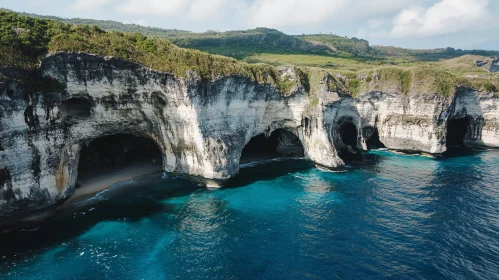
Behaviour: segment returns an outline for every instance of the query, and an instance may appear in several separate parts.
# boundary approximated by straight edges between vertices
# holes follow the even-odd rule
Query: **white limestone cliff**
[[[344,165],[337,151],[346,147],[342,141],[341,128],[344,123],[353,123],[358,131],[357,149],[367,150],[366,141],[377,129],[381,142],[390,149],[438,154],[446,150],[447,122],[455,118],[470,118],[470,128],[465,140],[468,145],[499,147],[499,100],[496,96],[467,89],[459,91],[451,98],[435,94],[407,95],[388,91],[362,92],[355,98],[323,89],[317,93],[319,102],[313,102],[291,69],[280,69],[281,75],[289,75],[297,83],[291,94],[283,95],[273,86],[259,84],[245,77],[235,76],[221,77],[214,81],[202,81],[192,72],[185,78],[177,78],[170,74],[158,72],[130,62],[84,54],[59,53],[45,58],[40,70],[43,77],[57,80],[65,89],[47,93],[31,92],[14,82],[0,86],[0,227],[42,220],[52,214],[75,191],[81,147],[100,137],[121,133],[151,138],[161,150],[163,170],[189,177],[210,186],[216,186],[237,174],[242,150],[252,137],[262,133],[268,135],[276,129],[284,129],[296,135],[303,145],[306,158],[323,167],[336,168]]]

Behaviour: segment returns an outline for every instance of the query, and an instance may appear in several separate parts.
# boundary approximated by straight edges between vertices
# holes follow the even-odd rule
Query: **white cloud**
[[[390,33],[388,31],[381,29],[373,31],[372,31],[367,34],[368,37],[373,38],[385,38],[390,37]]]
[[[208,21],[219,21],[229,18],[233,18],[243,25],[249,27],[263,26],[274,28],[299,27],[313,27],[322,26],[332,23],[344,23],[361,22],[373,17],[371,25],[376,26],[382,24],[382,18],[388,15],[392,16],[410,4],[416,4],[427,0],[406,0],[402,1],[384,0],[372,0],[367,2],[362,0],[251,0],[136,0],[78,0],[71,6],[76,10],[88,10],[106,7],[124,15],[146,17],[162,17],[175,18],[185,21],[199,22]]]
[[[380,28],[384,25],[385,21],[382,19],[371,19],[367,21],[367,25],[369,28],[370,29],[375,30]]]
[[[392,15],[411,4],[418,3],[423,0],[407,0],[403,1],[383,0],[370,1],[360,0],[309,0],[305,1],[301,0],[256,0],[251,5],[250,11],[251,15],[251,22],[256,26],[264,26],[277,28],[310,25],[315,26],[327,23],[348,23],[362,21],[371,18],[382,17],[388,15]],[[373,19],[373,24],[377,25],[382,24],[381,19]]]
[[[28,3],[29,6],[37,6],[44,5],[48,4],[46,2],[46,0],[29,0]]]
[[[121,13],[130,15],[149,16],[176,17],[186,20],[196,21],[209,20],[219,20],[227,16],[228,14],[236,12],[243,9],[246,5],[243,0],[212,0],[208,1],[204,0],[126,0],[115,6],[116,10]]]
[[[144,26],[146,27],[149,26],[147,20],[143,18],[140,19],[131,21],[124,20],[120,21],[125,24],[134,24]]]
[[[137,23],[135,24],[143,26],[148,26],[148,24],[147,20],[143,19],[141,19],[135,22]]]
[[[455,33],[461,31],[466,31],[485,27],[489,18],[488,6],[489,0],[443,0],[426,9],[420,6],[413,6],[404,10],[397,16],[393,19],[393,27],[389,34],[393,37],[404,37],[415,36],[422,37]]]
[[[72,10],[83,11],[87,11],[97,9],[117,2],[120,0],[76,0],[71,6]]]
[[[248,8],[247,4],[242,0],[212,0],[208,1],[204,0],[199,0],[195,1],[192,1],[188,11],[188,15],[189,19],[200,21],[201,20],[219,20],[231,15],[242,13]]]
[[[290,32],[335,32],[351,29],[358,30],[356,36],[363,38],[417,38],[455,33],[465,34],[471,30],[482,30],[498,26],[490,23],[496,21],[489,10],[489,0],[343,0],[77,0],[71,6],[73,10],[90,12],[100,10],[105,10],[120,14],[120,17],[142,25],[158,23],[169,23],[168,27],[172,25],[188,25],[209,29],[217,26],[226,29],[265,27],[274,28]],[[44,0],[28,0],[32,1],[46,1]]]
[[[115,7],[117,11],[126,14],[146,16],[176,16],[181,15],[186,12],[187,6],[187,2],[191,1],[171,0],[128,0],[121,3]]]
[[[124,14],[136,15],[145,16],[174,16],[181,15],[185,11],[186,7],[186,1],[168,0],[128,0],[121,3],[115,7],[116,10]]]
[[[369,33],[363,28],[360,28],[357,33],[356,36],[357,37],[362,38],[366,37]]]
[[[278,28],[283,27],[307,25],[315,25],[325,21],[330,17],[333,17],[339,10],[343,9],[347,1],[343,0],[331,0],[327,1],[315,0],[302,1],[296,0],[256,0],[251,6],[251,21],[254,25]]]

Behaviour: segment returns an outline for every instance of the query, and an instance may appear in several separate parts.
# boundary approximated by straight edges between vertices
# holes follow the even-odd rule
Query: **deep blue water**
[[[0,279],[304,279],[361,278],[384,279],[499,279],[499,151],[487,151],[437,160],[420,156],[397,155],[386,151],[374,151],[351,161],[344,172],[321,171],[304,160],[288,160],[245,168],[225,189],[210,191],[181,179],[162,179],[159,175],[101,193],[98,197],[79,206],[59,213],[51,220],[35,228],[0,234]]]

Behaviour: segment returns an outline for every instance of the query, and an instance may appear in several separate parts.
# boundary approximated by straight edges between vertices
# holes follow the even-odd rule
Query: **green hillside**
[[[371,46],[367,40],[328,34],[320,34],[291,36],[274,29],[260,28],[249,30],[221,32],[213,31],[198,33],[181,30],[149,27],[133,24],[126,24],[114,21],[86,19],[68,19],[51,16],[44,16],[33,14],[19,13],[26,16],[53,20],[68,24],[79,25],[95,25],[106,31],[116,31],[126,33],[138,33],[150,37],[165,38],[181,47],[201,50],[206,52],[228,56],[247,61],[261,61],[260,57],[254,57],[262,54],[285,55],[311,55],[351,59],[362,62],[371,62],[377,64],[392,64],[409,63],[421,61],[436,61],[454,58],[464,55],[499,56],[499,51],[471,50],[463,50],[450,48],[417,50],[386,46]],[[321,66],[326,67],[332,63],[326,58]]]
[[[339,52],[340,52],[346,55],[362,56],[367,57],[373,56],[376,54],[370,46],[368,41],[362,39],[354,38],[343,37],[335,35],[327,35],[317,34],[315,35],[308,35],[294,36],[297,38],[310,42],[322,43],[327,45]]]
[[[103,20],[83,19],[78,18],[72,19],[24,13],[18,13],[24,16],[57,21],[67,24],[78,25],[95,25],[106,31],[116,31],[126,33],[139,33],[147,37],[165,38],[169,40],[180,47],[196,49],[211,53],[224,55],[241,59],[259,53],[282,53],[313,54],[331,54],[335,52],[328,46],[324,44],[316,44],[301,40],[285,34],[277,30],[263,28],[259,28],[251,30],[223,32],[209,31],[202,33],[196,33],[180,30],[149,27],[133,24],[126,24],[114,21]],[[12,12],[8,10],[3,11]]]
[[[285,34],[277,30],[264,28],[258,28],[250,30],[221,32],[211,31],[203,33],[189,33],[165,37],[177,45],[186,48],[191,48],[218,54],[234,57],[240,59],[259,53],[288,54],[314,54],[331,55],[335,52],[333,48],[325,44],[319,43],[313,43],[295,38]]]
[[[111,56],[138,63],[160,71],[170,72],[180,77],[186,76],[188,70],[195,70],[201,78],[208,79],[235,74],[246,76],[259,82],[272,84],[278,86],[282,83],[276,68],[262,64],[251,65],[239,62],[234,59],[193,50],[184,49],[174,45],[169,40],[143,36],[142,34],[136,33],[107,32],[96,26],[81,25],[75,26],[51,20],[34,18],[19,15],[15,13],[0,11],[0,67],[14,67],[27,69],[37,67],[40,60],[48,54],[61,51],[70,52],[82,52],[95,54],[103,56]]]
[[[172,36],[191,33],[190,31],[179,30],[173,29],[166,29],[151,27],[147,27],[135,24],[127,24],[115,21],[107,20],[100,20],[88,19],[74,18],[70,19],[53,16],[48,16],[40,15],[29,13],[18,13],[14,11],[0,8],[0,10],[7,12],[14,12],[23,16],[34,18],[51,20],[73,25],[95,25],[106,31],[116,31],[126,33],[140,33],[146,36],[156,37],[161,38]]]
[[[138,33],[108,32],[95,25],[73,25],[50,19],[34,18],[11,12],[0,11],[0,67],[15,67],[27,69],[35,69],[46,55],[60,51],[71,52],[82,52],[114,57],[144,65],[153,69],[172,73],[179,77],[185,77],[188,70],[194,70],[202,79],[209,80],[234,74],[245,76],[255,81],[274,85],[284,92],[288,92],[294,82],[281,75],[275,66],[285,65],[304,67],[295,69],[301,84],[311,88],[311,99],[315,88],[323,77],[330,76],[328,87],[332,90],[354,95],[361,91],[382,90],[392,89],[405,94],[431,92],[447,95],[453,94],[458,86],[465,86],[496,93],[499,88],[499,76],[488,70],[495,61],[489,57],[468,55],[436,62],[439,57],[450,57],[462,55],[464,51],[449,49],[443,50],[422,51],[383,47],[370,47],[367,41],[356,39],[341,38],[331,35],[289,36],[276,30],[262,28],[245,31],[193,33],[182,31],[172,31],[172,39],[159,38]],[[219,53],[229,52],[243,61],[206,52]],[[425,61],[430,54],[433,61]],[[171,42],[190,48],[181,48]],[[484,52],[486,56],[497,52]],[[480,67],[476,61],[483,62]]]

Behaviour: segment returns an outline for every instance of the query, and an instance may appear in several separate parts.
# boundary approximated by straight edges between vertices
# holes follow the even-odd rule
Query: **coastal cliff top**
[[[303,68],[295,68],[296,76],[306,91],[313,91],[321,84],[326,85],[328,90],[356,96],[359,92],[378,91],[390,91],[404,94],[421,93],[434,93],[450,96],[461,86],[487,92],[499,92],[498,61],[488,57],[473,55],[467,55],[439,61],[413,61],[405,60],[401,62],[391,59],[368,58],[356,56],[348,57],[342,50],[361,51],[365,55],[387,53],[387,48],[370,48],[366,40],[349,40],[336,36],[290,36],[275,30],[267,29],[258,29],[237,33],[209,33],[198,36],[193,33],[174,33],[179,44],[207,51],[212,51],[205,43],[223,39],[224,47],[241,48],[241,40],[251,43],[269,44],[264,50],[268,53],[271,45],[276,45],[276,51],[282,51],[272,38],[293,47],[288,54],[263,53],[242,57],[238,60],[225,56],[203,52],[199,50],[180,48],[165,38],[147,37],[139,33],[108,32],[95,25],[75,25],[54,20],[24,16],[13,12],[0,11],[0,67],[7,66],[28,69],[36,68],[45,56],[59,52],[73,52],[109,56],[140,64],[155,70],[171,73],[178,77],[186,77],[189,71],[194,71],[202,80],[213,80],[223,76],[238,75],[245,76],[257,82],[274,85],[283,93],[291,91],[296,81],[280,73],[277,66],[282,65],[289,66],[297,65]],[[320,51],[319,56],[313,53]]]
[[[145,66],[159,71],[168,72],[180,77],[186,76],[189,70],[193,70],[203,79],[214,79],[221,76],[236,75],[243,75],[262,83],[279,84],[280,78],[277,68],[264,64],[252,64],[242,63],[232,58],[205,53],[200,51],[180,48],[167,40],[156,38],[149,38],[138,33],[107,32],[96,26],[66,24],[51,20],[33,18],[19,15],[15,13],[0,11],[0,66],[7,66],[23,68],[35,68],[46,55],[58,52],[79,52],[113,57],[141,64]]]

